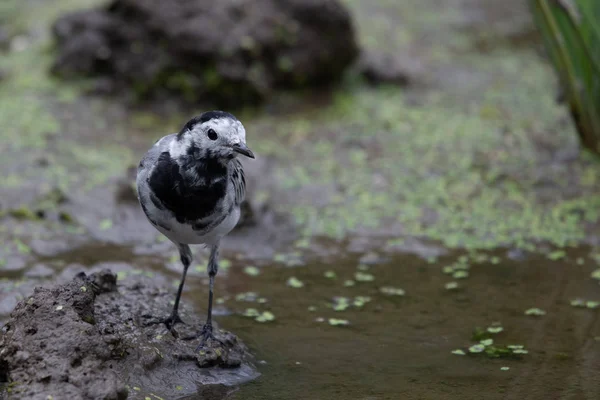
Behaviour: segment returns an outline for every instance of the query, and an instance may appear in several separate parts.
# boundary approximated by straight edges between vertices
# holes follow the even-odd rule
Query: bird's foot
[[[186,323],[182,320],[177,312],[173,312],[169,317],[157,319],[150,315],[143,315],[142,317],[147,319],[154,318],[154,320],[147,321],[145,324],[147,326],[160,324],[164,324],[169,331],[175,336],[178,337],[174,330],[174,326],[179,323],[184,324]]]
[[[195,350],[197,352],[203,348],[208,347],[215,347],[215,343],[216,344],[220,345],[216,347],[224,347],[225,345],[221,340],[217,339],[213,333],[213,329],[212,324],[205,324],[202,330],[197,334],[183,338],[185,340],[194,340],[200,338],[200,342]]]

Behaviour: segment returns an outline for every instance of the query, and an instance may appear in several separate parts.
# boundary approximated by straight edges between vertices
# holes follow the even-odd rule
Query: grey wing
[[[138,199],[142,202],[141,196],[146,198],[149,194],[150,190],[148,184],[148,180],[149,176],[157,162],[159,157],[162,152],[167,151],[171,142],[176,136],[176,134],[170,134],[156,141],[154,144],[143,157],[138,165],[137,172],[136,182],[138,193]],[[141,207],[144,207],[143,202]]]
[[[234,204],[239,207],[244,200],[245,199],[246,187],[245,177],[242,165],[240,161],[235,158],[232,162],[232,169],[230,175],[230,180],[233,186],[234,190]]]
[[[139,163],[137,171],[138,175],[144,172],[144,169],[147,173],[156,163],[161,153],[168,150],[171,142],[176,136],[176,134],[171,134],[157,140],[151,148],[147,152],[143,157]]]

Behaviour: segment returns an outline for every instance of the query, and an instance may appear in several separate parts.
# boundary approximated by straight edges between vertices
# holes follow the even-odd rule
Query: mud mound
[[[103,91],[117,92],[125,88],[142,97],[165,91],[177,93],[192,101],[203,101],[224,106],[239,105],[265,97],[275,88],[291,88],[327,84],[339,79],[342,73],[358,56],[358,48],[350,15],[338,0],[226,0],[217,2],[209,0],[114,0],[106,8],[65,15],[54,24],[53,31],[58,43],[58,57],[52,71],[64,76],[82,75],[99,77]]]
[[[232,386],[255,378],[259,375],[248,361],[249,356],[244,345],[231,333],[216,329],[216,336],[223,343],[207,351],[195,353],[196,341],[186,341],[174,338],[162,325],[145,326],[146,315],[165,316],[169,311],[172,294],[153,286],[148,278],[137,277],[128,279],[116,286],[116,276],[107,270],[87,277],[81,273],[72,282],[52,288],[36,288],[32,296],[20,302],[12,313],[0,343],[0,377],[10,382],[5,388],[8,399],[136,399],[154,395],[163,398],[179,398],[209,391],[214,398],[225,396]],[[184,309],[181,317],[188,323],[178,330],[182,338],[200,329],[201,320],[188,315]]]

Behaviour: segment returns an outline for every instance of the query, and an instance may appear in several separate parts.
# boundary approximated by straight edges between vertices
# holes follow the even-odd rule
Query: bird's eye
[[[208,135],[209,139],[214,140],[215,140],[219,137],[218,136],[214,129],[209,129],[208,131]]]

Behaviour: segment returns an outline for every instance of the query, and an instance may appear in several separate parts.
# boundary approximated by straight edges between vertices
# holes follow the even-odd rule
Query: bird
[[[173,133],[158,139],[142,158],[137,169],[136,183],[139,203],[148,221],[177,247],[183,270],[171,315],[150,323],[163,324],[175,336],[174,325],[183,322],[179,315],[179,304],[184,286],[187,272],[193,258],[190,245],[203,245],[211,249],[207,269],[209,280],[209,295],[206,321],[196,338],[201,338],[198,349],[210,339],[217,340],[213,334],[212,315],[214,284],[218,269],[220,240],[236,226],[240,217],[240,207],[246,195],[246,183],[243,166],[238,157],[243,156],[254,159],[255,155],[246,144],[246,131],[241,122],[232,114],[224,111],[215,110],[203,112],[187,121],[178,133]]]

